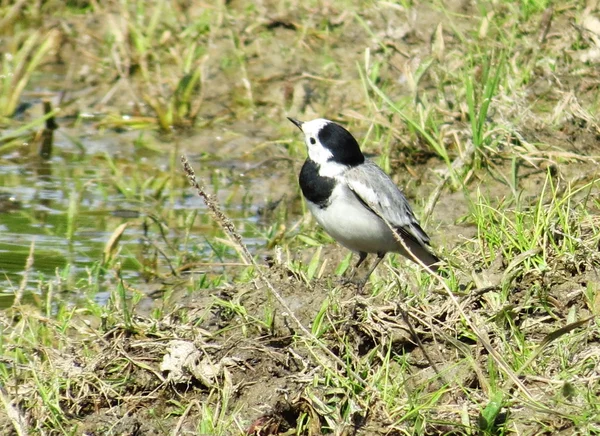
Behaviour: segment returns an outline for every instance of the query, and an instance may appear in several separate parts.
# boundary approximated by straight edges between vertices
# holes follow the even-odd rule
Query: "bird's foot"
[[[350,277],[343,277],[339,279],[339,284],[343,286],[356,286],[358,294],[359,292],[360,294],[365,285],[367,281],[366,277],[361,279],[356,279],[352,276]]]

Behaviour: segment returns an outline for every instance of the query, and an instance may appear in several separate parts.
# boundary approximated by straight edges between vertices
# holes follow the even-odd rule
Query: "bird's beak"
[[[289,117],[287,117],[289,121],[290,121],[302,131],[302,126],[303,122],[293,118]]]

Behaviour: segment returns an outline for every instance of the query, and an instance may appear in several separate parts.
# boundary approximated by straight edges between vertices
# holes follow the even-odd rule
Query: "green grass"
[[[12,43],[4,53],[2,57],[0,68],[1,73],[0,78],[0,121],[13,115],[25,88],[33,75],[55,47],[58,36],[56,31],[42,32],[36,31],[28,34],[24,32],[18,34],[18,37],[11,40]]]

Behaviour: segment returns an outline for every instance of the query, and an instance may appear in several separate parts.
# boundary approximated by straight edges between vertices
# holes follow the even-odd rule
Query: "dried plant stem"
[[[437,202],[440,197],[442,191],[449,180],[451,180],[454,175],[465,167],[469,167],[473,161],[476,150],[475,145],[470,144],[463,156],[457,158],[453,161],[451,166],[447,169],[429,197],[427,202],[424,207],[421,215],[422,221],[427,222],[429,219]]]
[[[13,306],[19,305],[22,299],[24,293],[27,287],[28,282],[29,278],[29,274],[33,265],[34,261],[35,239],[31,242],[29,254],[27,258],[25,267],[23,272],[23,276],[18,290],[15,295],[15,298],[13,302]]]
[[[14,406],[13,402],[10,399],[8,393],[3,386],[0,386],[0,401],[1,401],[17,435],[20,436],[27,436],[28,434],[26,420],[21,414],[18,408]]]
[[[516,374],[496,349],[491,344],[487,337],[473,322],[467,315],[459,302],[441,276],[435,272],[427,265],[418,258],[411,250],[388,220],[381,214],[376,212],[377,208],[373,205],[369,205],[374,212],[385,222],[392,232],[397,240],[411,257],[414,262],[418,264],[430,273],[434,277],[435,277],[442,286],[450,299],[462,317],[477,337],[479,341],[498,365],[507,375],[529,401],[534,405],[537,410],[548,413],[555,413],[557,412],[538,403],[520,380]]]
[[[189,163],[186,156],[182,156],[181,161],[190,184],[197,192],[208,208],[216,222],[220,225],[227,235],[240,248],[244,262],[248,265],[256,265],[255,261],[244,243],[242,238],[232,221],[222,212],[216,199],[209,194],[204,187],[198,183],[193,169]]]
[[[198,183],[193,169],[184,154],[181,158],[182,164],[191,186],[196,190],[198,194],[203,200],[217,222],[225,232],[239,247],[245,262],[250,265],[254,266],[259,278],[265,285],[284,310],[287,316],[293,320],[303,334],[305,338],[320,348],[327,358],[337,364],[337,368],[333,367],[324,363],[322,359],[318,359],[321,366],[330,371],[336,372],[338,368],[342,368],[365,388],[369,388],[368,383],[358,374],[350,369],[346,363],[345,363],[314,336],[300,321],[295,315],[256,262],[251,255],[241,236],[237,231],[232,221],[222,212],[218,203],[213,197],[206,192],[205,188]],[[376,395],[376,390],[372,392]]]

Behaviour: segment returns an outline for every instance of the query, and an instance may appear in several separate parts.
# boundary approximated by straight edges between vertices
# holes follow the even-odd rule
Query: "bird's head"
[[[347,166],[354,166],[363,163],[365,159],[355,138],[343,127],[329,120],[321,118],[305,122],[292,118],[287,118],[302,131],[308,151],[309,158],[319,165],[324,165],[331,162]]]

